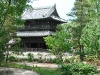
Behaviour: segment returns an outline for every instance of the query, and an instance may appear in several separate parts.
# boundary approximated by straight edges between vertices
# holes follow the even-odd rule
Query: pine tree
[[[89,2],[91,6],[91,12],[89,13],[90,15],[91,21],[84,27],[82,37],[81,35],[81,40],[80,40],[82,44],[83,42],[84,46],[84,47],[87,54],[92,55],[96,55],[96,57],[100,59],[100,24],[99,26],[100,22],[100,16],[99,18],[100,12],[100,0],[89,0]]]
[[[90,6],[88,2],[88,0],[76,0],[74,4],[74,6],[71,12],[72,13],[70,13],[67,15],[72,17],[74,18],[70,20],[76,23],[75,24],[75,25],[72,29],[72,34],[73,44],[74,46],[73,47],[79,52],[80,56],[80,60],[83,61],[84,59],[84,48],[83,44],[80,43],[80,41],[82,33],[83,28],[86,26],[86,22],[87,23],[92,19],[89,18],[90,14],[88,13],[92,10],[90,10]]]

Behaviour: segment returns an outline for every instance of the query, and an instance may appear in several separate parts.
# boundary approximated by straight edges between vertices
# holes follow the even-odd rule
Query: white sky
[[[56,4],[57,11],[60,17],[67,20],[68,19],[70,18],[65,14],[69,13],[74,5],[75,0],[35,0],[35,2],[34,0],[32,4],[33,8],[35,7],[39,7],[50,6]]]

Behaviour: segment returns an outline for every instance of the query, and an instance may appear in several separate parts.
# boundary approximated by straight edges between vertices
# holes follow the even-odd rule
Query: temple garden
[[[18,54],[14,53],[10,53],[8,60],[8,61],[6,64],[4,60],[2,63],[0,69],[0,73],[1,73],[0,75],[13,75],[15,72],[15,75],[17,75],[17,73],[21,75],[22,74],[21,71],[23,71],[24,75],[28,74],[28,71],[30,75],[31,75],[30,71],[32,72],[36,71],[34,72],[38,72],[33,74],[36,75],[34,74],[39,75],[37,74],[42,75],[93,75],[97,73],[99,73],[99,64],[100,66],[99,60],[98,60],[94,57],[86,57],[84,62],[80,62],[79,56],[74,56],[70,54],[66,53],[64,53],[63,59],[63,63],[61,60],[57,59],[56,60],[56,56],[50,53],[46,52],[22,52],[24,53],[19,54],[21,53]]]

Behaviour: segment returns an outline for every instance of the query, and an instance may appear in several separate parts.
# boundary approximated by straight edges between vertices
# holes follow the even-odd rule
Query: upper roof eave
[[[54,16],[51,16],[51,18],[55,20],[63,23],[67,23],[68,21],[64,19]]]

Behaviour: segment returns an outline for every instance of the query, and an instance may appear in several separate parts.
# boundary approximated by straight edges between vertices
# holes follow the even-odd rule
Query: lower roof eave
[[[54,35],[56,33],[52,31],[19,31],[18,33],[17,31],[17,36],[20,37],[44,37],[50,35]]]

